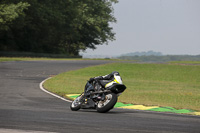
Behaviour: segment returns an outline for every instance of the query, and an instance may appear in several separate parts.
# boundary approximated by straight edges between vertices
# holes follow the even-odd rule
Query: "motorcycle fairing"
[[[119,84],[115,83],[113,84],[106,89],[109,90],[110,90],[115,93],[122,93],[126,88],[126,86],[122,84]]]

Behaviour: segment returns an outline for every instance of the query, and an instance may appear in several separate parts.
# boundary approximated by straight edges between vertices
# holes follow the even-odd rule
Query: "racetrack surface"
[[[66,133],[99,133],[101,132],[108,133],[116,132],[114,133],[136,132],[149,133],[153,132],[164,133],[172,132],[179,133],[200,133],[200,117],[198,116],[181,115],[164,113],[152,112],[124,109],[114,109],[107,113],[98,113],[94,110],[82,110],[74,112],[69,109],[70,103],[59,99],[48,94],[40,90],[39,85],[44,79],[62,72],[73,70],[89,66],[109,63],[109,61],[95,60],[97,61],[87,60],[89,61],[83,60],[76,61],[70,60],[72,61],[22,61],[4,62],[0,62],[0,132],[7,133],[30,132],[37,131],[39,133],[51,132]]]

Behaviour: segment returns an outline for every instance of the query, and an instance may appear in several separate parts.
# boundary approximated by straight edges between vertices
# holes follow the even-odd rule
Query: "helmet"
[[[124,84],[122,82],[122,78],[120,76],[119,72],[115,71],[112,72],[112,73],[114,76],[115,81],[114,79],[114,81],[119,84]]]
[[[113,71],[112,74],[116,76],[120,76],[119,72],[115,71]]]

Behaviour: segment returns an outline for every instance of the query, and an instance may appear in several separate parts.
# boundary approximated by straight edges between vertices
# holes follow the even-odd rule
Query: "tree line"
[[[96,45],[100,45],[105,44],[115,39],[115,34],[110,24],[116,22],[116,20],[113,14],[113,4],[117,3],[117,0],[0,0],[0,51],[14,51],[25,52],[44,53],[63,54],[74,55],[78,55],[80,50],[85,50],[88,48],[95,49]]]

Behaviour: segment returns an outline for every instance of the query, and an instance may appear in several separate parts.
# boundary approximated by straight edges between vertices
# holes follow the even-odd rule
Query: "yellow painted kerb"
[[[66,96],[70,97],[71,96],[81,95],[79,94],[67,94]]]
[[[158,108],[158,106],[148,106],[138,105],[135,105],[131,106],[119,107],[120,108],[132,109],[145,110],[146,110],[154,108]]]
[[[194,115],[199,115],[200,117],[200,112],[194,112],[190,114]]]

